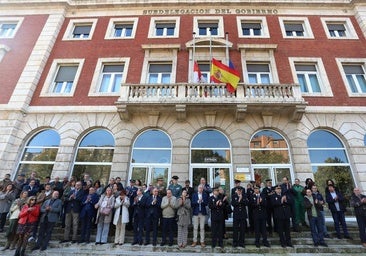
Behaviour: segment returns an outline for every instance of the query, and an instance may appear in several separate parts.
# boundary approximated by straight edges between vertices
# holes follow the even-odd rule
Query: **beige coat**
[[[114,204],[115,202],[115,198],[112,194],[108,199],[106,196],[107,195],[102,195],[99,200],[97,204],[94,206],[98,209],[97,214],[96,223],[101,222],[105,223],[109,223],[112,221]],[[111,207],[112,210],[111,210],[110,214],[105,216],[101,214],[101,209],[102,209],[104,204],[108,205],[107,206],[107,207]]]
[[[177,211],[178,219],[177,224],[183,226],[185,226],[191,224],[191,202],[189,198],[186,198],[185,202],[182,206],[182,198],[179,198],[177,201]]]
[[[128,197],[126,195],[123,202],[122,200],[121,202],[121,198],[118,196],[116,199],[114,207],[115,208],[115,212],[113,220],[113,224],[116,225],[117,225],[120,217],[122,218],[122,223],[128,223],[129,221],[129,213],[128,208],[130,205],[130,201]],[[121,207],[120,207],[122,204],[122,215],[120,215]]]

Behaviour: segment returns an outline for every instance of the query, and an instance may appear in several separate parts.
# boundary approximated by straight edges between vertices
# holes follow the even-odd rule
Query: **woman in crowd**
[[[115,208],[115,212],[113,220],[113,224],[116,226],[115,237],[115,242],[114,240],[115,245],[123,245],[125,238],[125,229],[126,225],[129,221],[129,213],[128,209],[130,205],[130,201],[128,197],[126,195],[125,190],[121,190],[119,195],[116,199],[114,207]]]
[[[11,250],[15,248],[16,239],[16,232],[18,224],[18,219],[20,212],[21,209],[26,202],[28,197],[28,191],[22,191],[19,198],[14,201],[11,206],[10,211],[9,225],[5,236],[7,239],[7,241],[4,248],[2,249],[3,251],[9,249]]]
[[[96,180],[93,185],[97,194],[100,196],[103,192],[103,187],[101,186],[101,182],[98,180]]]
[[[28,198],[27,203],[22,208],[20,212],[19,217],[17,231],[17,242],[16,251],[14,256],[23,256],[25,255],[25,251],[28,243],[28,239],[32,232],[34,227],[37,222],[39,218],[40,212],[40,207],[36,202],[36,196],[32,196]]]
[[[182,193],[181,197],[177,200],[177,209],[178,221],[177,219],[178,231],[177,242],[179,247],[183,248],[186,247],[187,243],[188,231],[188,227],[191,223],[191,202],[188,196],[187,197],[187,192],[185,189]]]
[[[15,200],[16,194],[14,187],[15,188],[13,184],[8,184],[0,193],[0,232],[2,232],[4,231],[4,227],[6,222],[6,218],[9,211],[12,203]]]
[[[110,223],[111,223],[113,215],[113,209],[115,201],[115,198],[112,193],[112,188],[108,187],[105,192],[100,198],[99,201],[95,206],[96,209],[98,209],[96,221],[97,225],[96,244],[103,244],[107,243],[108,236]]]

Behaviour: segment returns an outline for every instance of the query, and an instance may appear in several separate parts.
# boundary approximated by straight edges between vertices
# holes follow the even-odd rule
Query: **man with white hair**
[[[197,192],[193,194],[192,201],[191,199],[191,204],[193,211],[193,240],[192,247],[195,247],[197,245],[198,229],[198,225],[200,228],[200,242],[202,247],[205,247],[205,224],[207,212],[206,207],[208,204],[208,197],[207,193],[203,192],[204,188],[204,185],[200,184],[198,187]]]

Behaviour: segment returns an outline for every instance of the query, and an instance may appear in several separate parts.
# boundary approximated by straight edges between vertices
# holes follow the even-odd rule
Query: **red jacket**
[[[38,221],[38,220],[40,213],[40,207],[39,205],[35,205],[31,208],[35,208],[31,211],[29,211],[27,210],[32,207],[29,207],[26,203],[22,208],[20,214],[19,213],[18,223],[21,224],[32,223]]]

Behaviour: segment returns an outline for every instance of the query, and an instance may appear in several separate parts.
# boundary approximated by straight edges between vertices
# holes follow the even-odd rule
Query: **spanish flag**
[[[212,61],[211,65],[210,78],[212,82],[217,83],[226,83],[227,86],[227,90],[231,93],[235,92],[235,91],[240,80],[240,75],[238,71],[237,71],[233,68],[224,64],[213,58]]]

